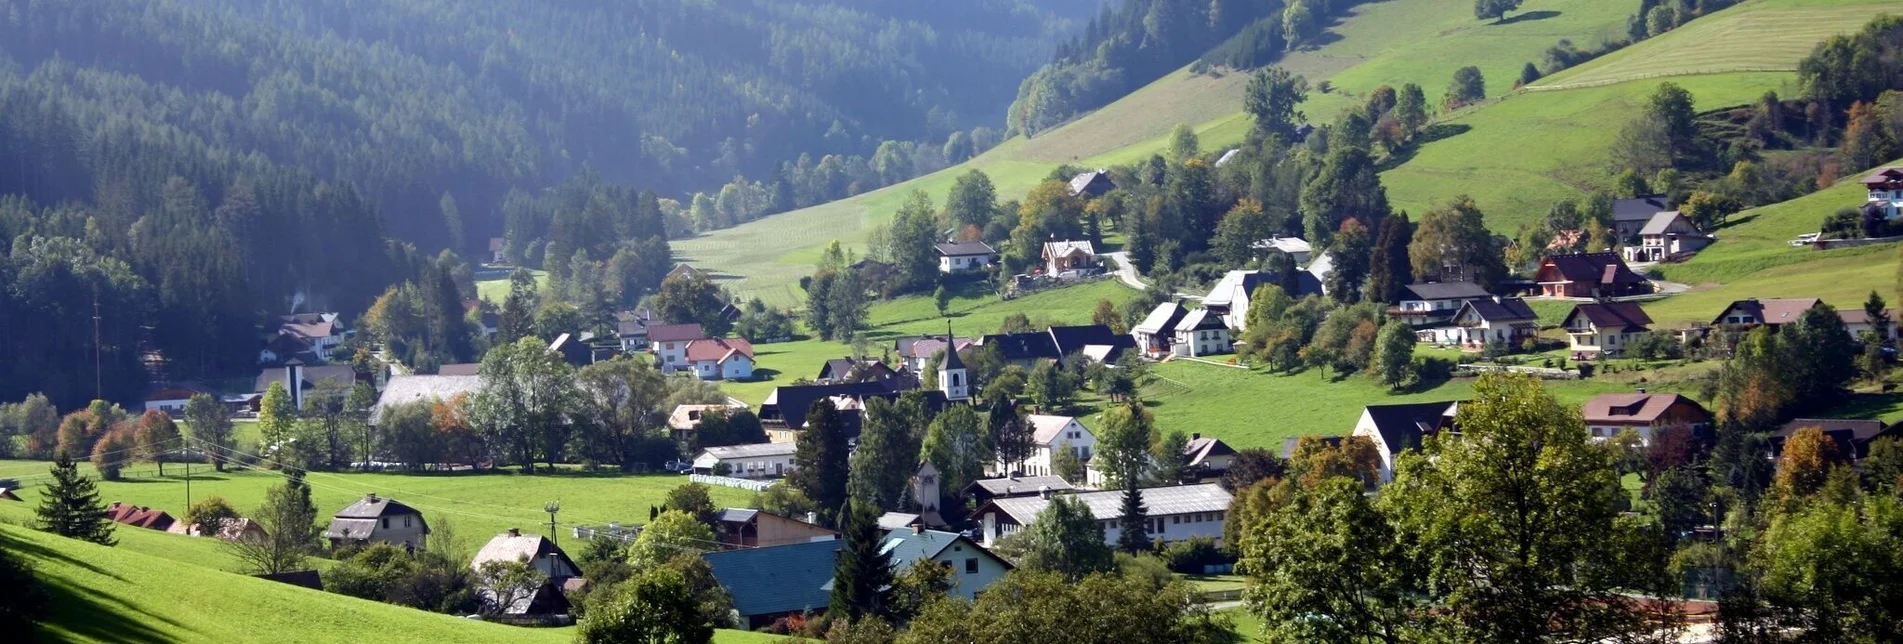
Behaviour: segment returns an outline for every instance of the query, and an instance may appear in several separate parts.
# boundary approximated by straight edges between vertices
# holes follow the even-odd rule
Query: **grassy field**
[[[1886,9],[1896,11],[1895,3],[1851,3],[1823,0],[1760,0],[1692,22],[1669,34],[1674,37],[1650,39],[1610,54],[1592,64],[1565,71],[1531,84],[1534,90],[1552,90],[1613,83],[1642,78],[1744,71],[1795,71],[1797,61],[1810,52],[1814,45],[1830,36],[1854,31]]]
[[[506,300],[509,290],[509,280],[506,275],[502,278],[477,281],[476,285],[479,298],[500,305]],[[546,271],[538,270],[531,270],[539,287],[546,287],[549,277]]]

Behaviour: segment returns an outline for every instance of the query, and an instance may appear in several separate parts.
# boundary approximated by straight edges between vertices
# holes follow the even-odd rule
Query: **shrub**
[[[1188,574],[1202,574],[1205,566],[1233,563],[1234,559],[1225,554],[1215,543],[1214,539],[1209,537],[1195,537],[1188,540],[1173,542],[1162,548],[1162,558],[1173,572]]]
[[[184,518],[187,524],[193,526],[203,536],[216,536],[226,519],[239,519],[238,513],[222,497],[213,495],[191,505]]]

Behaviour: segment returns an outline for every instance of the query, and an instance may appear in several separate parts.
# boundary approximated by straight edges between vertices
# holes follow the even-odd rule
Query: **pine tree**
[[[1125,483],[1119,527],[1118,548],[1133,555],[1150,548],[1151,541],[1148,531],[1147,508],[1144,503],[1141,491],[1134,479]]]
[[[837,522],[843,535],[844,543],[838,555],[829,612],[833,619],[848,619],[855,621],[868,616],[882,616],[891,604],[891,587],[895,577],[891,558],[883,551],[877,520],[877,510],[872,506],[850,501],[840,511]]]
[[[847,482],[849,475],[849,452],[840,415],[830,400],[818,400],[807,411],[805,427],[798,438],[794,458],[796,468],[791,477],[793,485],[822,507],[839,507],[848,497]]]
[[[48,483],[37,512],[41,529],[59,535],[109,546],[117,545],[112,536],[113,524],[92,480],[79,474],[76,465],[66,453],[61,452],[51,469],[52,481]]]

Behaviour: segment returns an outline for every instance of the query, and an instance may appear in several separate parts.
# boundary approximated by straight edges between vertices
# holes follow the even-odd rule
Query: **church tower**
[[[948,401],[959,402],[968,400],[970,396],[970,384],[968,372],[957,352],[955,339],[948,320],[947,327],[947,338],[945,356],[940,365],[937,376],[940,389],[944,392]]]

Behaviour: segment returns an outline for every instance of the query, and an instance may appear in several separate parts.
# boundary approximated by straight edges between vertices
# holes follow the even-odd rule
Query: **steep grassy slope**
[[[1613,83],[1642,78],[1742,71],[1795,71],[1797,60],[1809,53],[1815,44],[1833,35],[1857,28],[1885,8],[1885,4],[1861,0],[1768,0],[1751,3],[1696,20],[1663,37],[1645,41],[1611,54],[1591,64],[1567,70],[1531,84],[1533,90],[1552,90]]]

